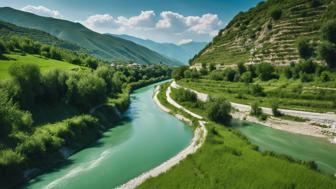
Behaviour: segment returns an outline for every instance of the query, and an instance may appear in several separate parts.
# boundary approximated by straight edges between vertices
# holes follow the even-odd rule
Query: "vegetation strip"
[[[297,122],[288,120],[284,120],[280,118],[276,118],[270,119],[264,121],[260,121],[254,117],[248,115],[251,110],[251,106],[237,103],[231,103],[232,107],[233,107],[239,111],[232,114],[235,118],[249,121],[257,123],[277,129],[283,130],[295,133],[300,134],[308,135],[318,137],[324,137],[329,138],[331,143],[335,143],[334,139],[326,135],[321,127],[314,125],[314,123],[320,124],[322,125],[326,124],[335,125],[336,123],[336,114],[309,112],[283,109],[279,109],[283,114],[293,116],[301,117],[313,121],[313,123],[303,122]],[[209,95],[195,90],[183,87],[184,88],[193,92],[196,93],[198,100],[205,102],[209,99]],[[262,107],[262,112],[272,116],[272,109],[270,108]],[[174,81],[171,83],[171,87],[176,88],[182,87]]]
[[[183,150],[165,162],[158,166],[129,181],[121,186],[117,187],[119,189],[127,189],[134,188],[138,186],[146,180],[150,178],[155,177],[165,172],[166,172],[188,156],[189,155],[194,153],[201,147],[204,142],[206,138],[207,132],[205,126],[205,122],[199,120],[198,124],[199,122],[200,127],[199,128],[198,126],[194,132],[194,136],[192,139],[191,143]],[[160,86],[159,86],[155,89],[153,99],[156,104],[164,111],[168,113],[172,111],[168,109],[168,108],[162,105],[158,99],[157,96],[160,91]],[[178,114],[174,114],[176,118],[189,124],[192,123],[189,119],[184,117],[184,116]],[[192,115],[193,117],[193,114],[189,114]]]

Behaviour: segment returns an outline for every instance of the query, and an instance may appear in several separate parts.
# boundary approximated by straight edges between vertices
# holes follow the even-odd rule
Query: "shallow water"
[[[192,129],[168,114],[163,112],[156,106],[152,100],[154,85],[152,85],[135,91],[131,96],[131,104],[129,109],[125,114],[125,121],[104,133],[103,137],[90,147],[86,148],[71,156],[67,164],[39,176],[28,183],[24,188],[38,189],[42,188],[69,189],[90,189],[94,188],[105,189],[110,189],[122,184],[146,171],[157,166],[175,155],[189,144],[193,135]]]
[[[257,124],[250,123],[246,123],[242,124],[237,121],[234,125],[246,136],[249,138],[252,143],[258,145],[261,150],[273,151],[280,154],[284,154],[294,157],[292,158],[308,161],[315,161],[321,171],[331,174],[336,174],[336,145],[330,143],[325,139],[297,134],[287,132],[275,129]]]

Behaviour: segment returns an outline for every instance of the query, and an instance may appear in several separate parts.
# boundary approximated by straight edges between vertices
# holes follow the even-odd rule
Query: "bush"
[[[313,81],[313,77],[310,75],[306,73],[302,72],[300,74],[300,80],[303,82],[309,82]]]
[[[314,49],[310,43],[309,39],[305,38],[301,39],[300,39],[297,44],[297,49],[298,47],[299,54],[302,58],[307,59],[313,56],[314,52]]]
[[[260,108],[258,103],[253,103],[251,106],[251,110],[250,114],[253,116],[259,117],[260,116],[263,114],[262,109]]]
[[[254,84],[256,85],[251,85],[250,90],[250,94],[254,95],[255,96],[265,96],[265,94],[264,89],[258,84]]]
[[[320,76],[320,80],[323,82],[331,81],[331,73],[328,71],[323,71]]]
[[[224,70],[224,77],[226,81],[234,82],[233,81],[235,80],[236,74],[238,74],[236,71],[230,68],[228,68]]]
[[[19,99],[20,105],[26,108],[31,106],[35,102],[35,98],[39,95],[40,95],[41,89],[41,76],[39,67],[33,64],[14,64],[10,66],[9,71],[10,74],[18,87],[19,92],[18,96],[13,98]]]
[[[274,104],[273,102],[271,106],[272,110],[272,114],[276,117],[278,117],[282,115],[280,111],[278,109],[278,103],[274,102]]]
[[[321,0],[311,0],[310,4],[312,8],[315,8],[321,5],[322,5],[322,4]]]
[[[246,71],[248,72],[245,72],[241,75],[240,80],[241,81],[245,83],[249,83],[253,82],[253,80],[252,73],[250,71]]]
[[[281,18],[282,14],[282,10],[278,8],[271,10],[271,17],[275,20],[279,20]]]
[[[179,89],[175,89],[174,94],[174,95],[178,101],[184,102],[188,101],[191,102],[195,102],[197,101],[197,97],[196,93],[192,92],[192,91],[181,88],[177,88]]]
[[[222,71],[217,71],[215,70],[210,73],[210,78],[213,80],[220,81],[218,80],[223,80],[224,79],[224,75]]]
[[[319,48],[319,53],[321,58],[326,61],[327,65],[331,68],[336,68],[336,45],[331,43],[325,42],[321,44]]]
[[[244,63],[240,63],[237,65],[238,71],[241,75],[242,74],[247,71],[246,67],[245,67]]]
[[[231,110],[231,104],[224,99],[213,99],[206,105],[208,106],[207,111],[208,118],[213,121],[224,124],[228,124],[230,123],[232,118],[230,114]]]
[[[327,22],[322,28],[321,30],[322,38],[323,39],[328,41],[332,43],[336,43],[336,20],[334,20]]]
[[[262,81],[267,81],[269,80],[277,77],[275,73],[273,72],[275,71],[274,66],[270,65],[272,64],[264,63],[260,63],[262,64],[258,64],[256,68],[256,72],[259,77]]]
[[[186,66],[181,66],[183,67],[175,68],[172,72],[172,78],[176,80],[179,80],[184,78],[184,72],[189,68]]]

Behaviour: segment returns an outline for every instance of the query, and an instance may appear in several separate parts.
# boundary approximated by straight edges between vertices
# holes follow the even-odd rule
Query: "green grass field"
[[[330,176],[322,174],[309,168],[305,165],[289,161],[284,157],[268,155],[262,153],[243,136],[235,130],[211,122],[207,125],[208,135],[206,141],[199,151],[194,154],[189,156],[175,167],[157,177],[148,180],[137,188],[143,189],[160,188],[181,188],[185,189],[192,188],[231,188],[268,189],[270,188],[275,189],[294,189],[322,188],[327,189],[336,187],[336,180]],[[194,112],[201,112],[205,115],[203,110],[187,107]],[[162,104],[166,104],[165,99],[159,98]],[[160,97],[164,96],[162,89]]]
[[[37,55],[28,55],[10,54],[6,54],[8,55],[4,55],[8,58],[8,60],[0,59],[0,80],[7,79],[11,76],[9,75],[8,71],[10,66],[15,63],[26,64],[34,64],[38,65],[42,72],[44,72],[48,70],[53,68],[56,69],[69,70],[77,68],[79,68],[79,66],[62,61],[60,61],[52,59],[47,59]]]
[[[237,82],[217,81],[206,79],[184,79],[177,82],[179,84],[185,87],[209,94],[214,97],[223,97],[232,102],[247,104],[251,104],[255,102],[259,102],[261,106],[270,107],[272,103],[277,102],[279,103],[279,107],[283,108],[319,112],[336,112],[332,100],[336,98],[334,90],[326,89],[317,89],[313,87],[324,87],[335,88],[335,83],[331,82],[326,82],[322,84],[318,83],[303,83],[297,80],[287,80],[283,79],[277,80],[271,80],[266,82],[256,81],[253,84],[258,84],[263,87],[266,94],[266,96],[256,96],[249,93],[249,87],[246,83]],[[322,96],[322,92],[328,99],[316,98]]]

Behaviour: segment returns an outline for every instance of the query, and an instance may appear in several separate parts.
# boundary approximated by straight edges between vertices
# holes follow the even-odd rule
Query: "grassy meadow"
[[[79,68],[79,66],[63,61],[59,61],[59,60],[45,58],[39,55],[34,55],[28,54],[24,55],[18,54],[6,54],[6,59],[0,59],[0,80],[8,79],[10,76],[8,72],[9,68],[12,64],[18,63],[23,64],[34,64],[38,66],[42,72],[48,71],[48,70],[52,69],[69,70],[77,68]]]

